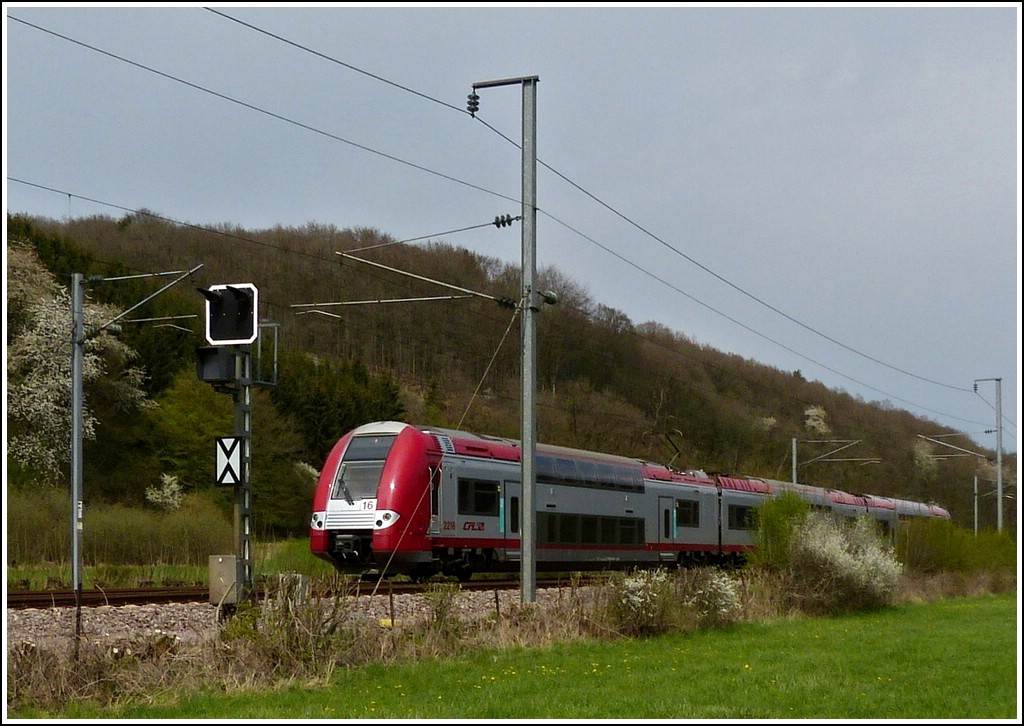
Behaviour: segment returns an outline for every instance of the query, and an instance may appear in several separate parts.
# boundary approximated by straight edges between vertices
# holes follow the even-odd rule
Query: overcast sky
[[[558,268],[601,303],[625,312],[636,323],[655,321],[696,341],[905,410],[972,435],[979,444],[995,450],[996,386],[993,378],[1002,378],[1003,450],[1016,452],[1020,411],[1020,4],[862,7],[515,7],[238,6],[42,7],[5,2],[4,129],[6,211],[63,219],[144,208],[176,221],[203,225],[372,227],[401,240],[428,236],[517,264],[521,258],[520,226],[444,234],[520,211],[522,123],[523,97],[520,85],[482,89],[477,120],[464,111],[473,82],[537,76],[537,266]]]

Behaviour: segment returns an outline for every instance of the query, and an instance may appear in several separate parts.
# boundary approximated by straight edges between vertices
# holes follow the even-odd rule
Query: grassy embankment
[[[1016,592],[901,605],[880,611],[831,619],[796,618],[638,640],[632,639],[555,644],[551,647],[480,652],[457,658],[337,670],[327,687],[292,687],[268,693],[194,693],[169,704],[110,711],[73,703],[60,713],[19,715],[27,717],[169,719],[287,718],[292,719],[534,719],[538,718],[717,719],[825,719],[1011,719],[1019,716],[1016,638]]]

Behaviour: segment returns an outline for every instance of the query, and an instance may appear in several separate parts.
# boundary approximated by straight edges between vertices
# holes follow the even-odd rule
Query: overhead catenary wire
[[[494,296],[465,288],[433,279],[413,273],[388,266],[383,264],[357,257],[346,252],[336,251],[335,254],[348,259],[366,264],[415,279],[434,284],[471,295],[503,304],[506,300]]]
[[[132,208],[61,190],[48,186],[8,176],[9,181],[20,183],[102,205],[156,219],[185,227],[199,230],[279,251],[297,254],[318,260],[324,260],[322,256],[295,250],[286,249],[274,244],[264,242],[221,230],[194,224],[182,222],[144,210],[137,210]],[[760,332],[746,326],[676,287],[604,246],[594,240],[590,240],[596,245],[630,265],[707,308],[768,341],[785,348],[796,355],[824,368],[831,369],[796,351],[790,349]],[[837,371],[833,372],[888,397],[919,409],[944,416],[961,422],[981,425],[981,422],[963,418],[929,408],[901,398],[859,382]],[[400,274],[414,275],[357,257],[351,256],[353,260],[362,262]],[[483,297],[508,306],[509,300],[490,296]],[[309,311],[336,318],[340,317],[324,311]],[[427,239],[430,235],[412,238],[416,240]],[[485,223],[473,227],[487,227],[493,223]],[[590,317],[594,317],[588,313],[576,309]],[[271,301],[264,299],[266,303],[273,305]],[[427,278],[426,282],[437,282]],[[346,253],[335,252],[344,256]],[[580,231],[573,230],[582,235]]]
[[[515,306],[507,328],[502,336],[466,406],[455,428],[460,430],[466,418],[495,360],[510,332],[515,322],[516,318],[521,310],[525,301],[525,299]]]
[[[330,139],[346,144],[375,155],[470,188],[514,202],[519,202],[515,198],[499,193],[373,148],[356,142],[277,113],[148,66],[21,19],[8,15],[9,19],[122,62],[229,102],[276,119]]]
[[[450,176],[321,130],[267,110],[152,68],[12,16],[8,17],[13,20],[123,62],[242,106],[360,149],[474,189],[513,201],[514,198]],[[791,317],[761,300],[673,247],[628,217],[595,196],[575,182],[541,161],[540,163],[568,183],[655,240],[722,281],[795,323],[855,353],[899,372],[936,385],[963,391],[970,390],[926,378],[886,363],[854,349],[827,335]],[[463,113],[467,112],[452,105],[340,61],[271,33],[265,34],[304,50],[405,91]],[[946,416],[948,415],[893,395],[857,380],[783,345],[783,348],[827,370],[893,399],[917,408]],[[726,315],[729,320],[777,345],[781,345],[778,341],[757,332]],[[222,13],[215,13],[259,32],[266,32],[247,23],[243,23]],[[714,308],[670,285],[674,289],[717,313]],[[547,212],[542,213],[578,234],[579,232]],[[643,272],[659,279],[651,273],[620,256],[615,255]],[[487,127],[518,147],[516,142],[485,123]],[[606,248],[584,234],[583,238],[611,252]]]
[[[320,260],[326,259],[321,256],[311,255],[305,252],[263,242],[219,229],[183,222],[142,210],[135,210],[129,207],[54,189],[22,180],[8,177],[12,181],[31,185],[39,188],[113,208],[135,213],[184,227],[199,230],[246,243],[269,248],[282,253],[299,255]],[[689,358],[694,362],[704,367],[717,370],[724,370],[713,362],[695,358],[678,349],[667,347],[659,341],[654,340],[635,331],[629,330],[630,334],[669,353]],[[579,410],[606,418],[631,420],[618,411],[592,408],[584,406]],[[590,311],[574,306],[567,306],[572,310],[600,324],[599,319]],[[496,391],[490,395],[499,400],[514,403],[519,400]],[[538,400],[537,405],[543,409],[561,410],[558,405]],[[421,380],[405,376],[396,371],[398,379],[411,384],[419,384]],[[341,316],[319,310],[309,310],[309,314],[319,314],[337,319]],[[261,302],[277,308],[285,308],[285,305],[275,303],[264,296]],[[500,344],[486,366],[488,371],[493,364],[500,349]],[[174,327],[185,332],[195,332],[179,326],[155,326],[159,327]],[[125,320],[121,322],[144,322],[144,320]],[[174,316],[178,318],[194,318],[198,316]],[[490,226],[492,223],[475,226],[483,227]],[[382,276],[381,283],[389,283]],[[471,408],[467,404],[466,413]],[[107,262],[112,265],[121,263]],[[412,239],[424,239],[431,236]],[[151,273],[144,276],[152,276]]]
[[[901,368],[855,348],[804,322],[750,292],[674,246],[539,158],[538,163],[578,191],[664,247],[751,300],[804,329],[848,351],[884,367],[924,382],[962,392],[970,392],[969,388],[936,380]],[[206,8],[219,16],[329,61],[424,99],[470,116],[515,147],[520,149],[520,143],[500,131],[479,117],[479,111],[471,112],[424,93],[412,89],[306,46],[214,9]],[[821,366],[826,370],[904,403],[908,402],[848,377],[829,367]],[[545,213],[550,219],[562,223],[555,216]],[[596,244],[591,238],[581,235],[589,241]],[[577,230],[565,225],[569,229],[579,234]],[[810,362],[821,365],[812,359],[807,358]],[[747,331],[752,329],[741,324]],[[765,338],[771,342],[778,344],[770,338]],[[609,252],[608,248],[598,245]],[[637,266],[643,272],[648,272]]]
[[[891,370],[931,384],[963,392],[971,392],[968,388],[938,381],[906,370],[863,352],[799,320],[748,291],[681,251],[543,161],[538,159],[539,164],[641,232],[748,298],[812,333],[846,350]],[[388,159],[465,186],[512,201],[518,201],[511,197],[346,139],[179,78],[15,17],[8,16],[13,20],[132,65],[256,111]],[[215,14],[302,50],[422,98],[473,117],[508,142],[519,148],[518,143],[481,119],[475,114],[367,71],[218,11],[206,8]],[[893,395],[889,397],[905,403],[910,403]],[[548,213],[544,213],[551,218],[560,221]],[[821,365],[812,359],[807,358],[810,362]]]

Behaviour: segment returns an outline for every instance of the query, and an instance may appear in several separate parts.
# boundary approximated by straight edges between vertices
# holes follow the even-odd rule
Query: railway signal
[[[206,339],[212,345],[247,345],[253,343],[259,334],[256,319],[258,304],[258,290],[255,285],[247,283],[214,285],[208,289],[196,288],[206,300]]]
[[[253,599],[251,543],[252,490],[251,482],[251,412],[253,379],[251,346],[259,337],[259,326],[257,322],[258,288],[250,283],[212,285],[208,288],[196,288],[206,301],[206,338],[212,347],[197,349],[199,379],[213,384],[216,390],[233,394],[235,414],[235,436],[219,438],[217,442],[217,484],[232,486],[234,490],[234,526],[236,538],[236,556],[211,556],[211,583],[214,579],[212,566],[215,560],[219,563],[216,572],[232,585],[219,595],[218,604],[226,605],[229,611],[240,602]]]

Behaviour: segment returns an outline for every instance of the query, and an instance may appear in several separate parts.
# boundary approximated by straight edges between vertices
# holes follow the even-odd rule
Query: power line
[[[72,43],[217,97],[329,138],[470,188],[514,202],[516,199],[363,145],[201,86],[12,16],[8,18]],[[793,322],[830,341],[879,364],[918,379],[955,390],[970,392],[969,389],[954,386],[920,376],[896,367],[860,352],[801,322],[754,296],[675,248],[543,162],[540,163],[568,183],[661,244],[740,292]],[[820,367],[864,387],[916,408],[952,418],[957,418],[911,402],[861,382],[792,349],[706,304],[603,245],[547,212],[542,213],[605,251],[679,293],[764,339]],[[463,113],[464,111],[441,101],[360,69],[216,11],[210,11],[228,19],[380,81]],[[486,124],[490,129],[518,147],[515,142]]]
[[[64,40],[186,86],[205,93],[333,140],[341,142],[367,152],[472,189],[517,203],[517,199],[499,193],[373,148],[350,140],[271,111],[158,70],[34,24],[9,15],[10,19]]]
[[[352,65],[271,32],[210,7],[204,7],[203,9],[243,26],[323,59],[341,66],[406,92],[456,111],[467,113],[460,108],[441,100],[397,83],[378,75]]]
[[[953,390],[971,392],[967,387],[953,385],[922,376],[886,362],[852,347],[816,328],[801,321],[743,288],[667,242],[628,216],[613,207],[553,167],[538,159],[540,164],[568,184],[658,243],[746,297],[804,329],[846,350],[882,366],[916,379]],[[480,120],[486,127],[517,148],[520,144],[504,134],[472,113],[431,96],[409,88],[350,64],[218,11],[206,8],[220,16],[309,53],[417,96]],[[898,400],[903,400],[844,375],[805,356],[801,356],[823,368],[865,387]],[[594,240],[563,223],[565,227],[595,244]],[[646,274],[651,274],[636,265],[630,264]],[[561,223],[557,218],[545,212],[549,218]],[[614,255],[625,262],[629,261],[619,255]],[[597,244],[606,251],[611,252],[607,247]],[[785,346],[780,346],[791,352],[795,352]],[[765,338],[771,342],[779,344],[770,338]],[[749,327],[739,324],[754,333]]]
[[[980,423],[967,419],[961,418],[926,407],[904,399],[853,378],[827,365],[805,355],[736,319],[691,295],[673,284],[641,267],[605,246],[590,238],[577,230],[572,230],[600,248],[646,275],[668,287],[696,303],[761,338],[776,345],[789,352],[845,379],[897,401],[925,411],[967,423]],[[566,224],[552,217],[561,224]]]
[[[206,232],[280,252],[299,255],[323,262],[328,258],[280,246],[213,228],[175,220],[152,212],[127,207],[9,176],[8,181],[23,184],[71,198],[75,198],[166,222],[172,224]],[[877,392],[911,406],[955,420],[978,425],[985,425],[980,422],[962,418],[915,404],[862,383],[811,359],[730,317],[644,269],[592,239],[594,244],[623,261],[675,290],[688,298],[749,331],[813,363]],[[655,341],[632,331],[633,335],[676,355],[686,355],[682,351],[666,348]],[[570,306],[569,308],[584,315],[592,320],[596,320],[595,316],[586,310]],[[261,301],[272,307],[285,309],[290,306],[275,303],[264,297]],[[457,232],[467,229],[491,226],[492,222],[453,230]],[[703,365],[723,370],[708,361],[697,361]],[[431,235],[411,238],[413,240],[423,240]],[[386,283],[385,278],[379,275],[372,276]],[[362,249],[374,249],[380,245]],[[573,230],[584,237],[583,233]]]

